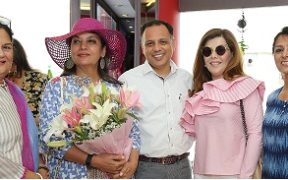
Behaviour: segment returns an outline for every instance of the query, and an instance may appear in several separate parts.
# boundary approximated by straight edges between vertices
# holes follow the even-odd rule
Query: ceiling
[[[288,0],[179,0],[179,12],[194,11],[205,10],[228,9],[243,8],[275,6],[288,5]],[[139,0],[101,0],[101,2],[105,3],[117,17],[120,21],[120,22],[125,28],[129,32],[134,33],[134,21],[136,13],[135,12],[135,3]],[[141,0],[141,12],[155,13],[155,0]],[[90,10],[90,0],[80,0],[81,11],[83,8],[89,12]]]
[[[135,18],[135,0],[101,0],[103,1],[116,13],[118,17],[125,18]],[[148,8],[149,10],[153,7],[154,7],[156,0],[141,0],[141,5],[144,7]],[[154,10],[155,12],[155,9]]]
[[[108,4],[111,9],[116,13],[118,17],[127,18],[135,18],[135,15],[134,4],[132,8],[132,5],[129,0],[102,0],[107,4]]]
[[[116,14],[117,18],[119,18],[121,22],[124,26],[127,31],[131,33],[134,33],[134,25],[135,27],[134,21],[136,13],[135,12],[135,0],[101,0],[106,4],[107,4],[114,14]],[[155,4],[156,0],[141,0],[141,3],[142,9],[150,12],[154,12],[155,14]],[[83,10],[90,11],[90,0],[80,0],[80,9]]]

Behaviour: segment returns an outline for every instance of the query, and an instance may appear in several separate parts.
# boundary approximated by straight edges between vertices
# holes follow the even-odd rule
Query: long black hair
[[[13,41],[14,49],[13,62],[16,66],[17,74],[16,72],[16,77],[21,77],[22,73],[22,71],[31,71],[33,70],[29,63],[27,59],[27,56],[25,51],[22,45],[18,40],[14,38]]]

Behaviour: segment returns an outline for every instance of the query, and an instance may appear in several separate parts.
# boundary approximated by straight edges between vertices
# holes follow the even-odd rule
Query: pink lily
[[[62,117],[66,123],[70,125],[72,127],[74,127],[78,125],[81,118],[81,116],[78,112],[77,108],[75,107],[74,106],[71,110],[67,109],[64,110],[64,115],[62,115]]]
[[[139,103],[140,95],[138,92],[129,90],[125,88],[121,88],[120,91],[119,96],[120,104],[124,107],[128,109],[135,107],[136,107],[140,108],[141,106],[140,101]]]
[[[89,100],[89,97],[84,97],[80,98],[76,98],[74,101],[74,107],[75,107],[80,110],[81,114],[82,113],[88,112],[86,111],[93,108],[93,107]]]

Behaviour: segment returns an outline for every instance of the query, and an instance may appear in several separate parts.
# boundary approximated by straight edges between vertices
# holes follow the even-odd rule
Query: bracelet
[[[39,176],[41,180],[42,179],[43,179],[42,175],[41,174],[36,172],[35,174]]]
[[[49,171],[49,168],[45,165],[39,165],[38,170],[39,171],[41,169],[46,169],[44,170]]]
[[[86,167],[87,166],[91,166],[91,160],[92,162],[93,155],[89,154],[88,154],[86,159],[85,162]]]

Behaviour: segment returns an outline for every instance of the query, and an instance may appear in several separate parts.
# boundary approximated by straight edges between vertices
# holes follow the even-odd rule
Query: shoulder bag
[[[240,102],[241,115],[242,119],[243,127],[246,141],[246,145],[247,145],[248,137],[248,132],[246,120],[245,115],[244,107],[243,103],[243,99],[241,99]],[[262,175],[262,159],[261,155],[257,163],[257,166],[255,171],[253,175],[253,179],[261,179]]]

